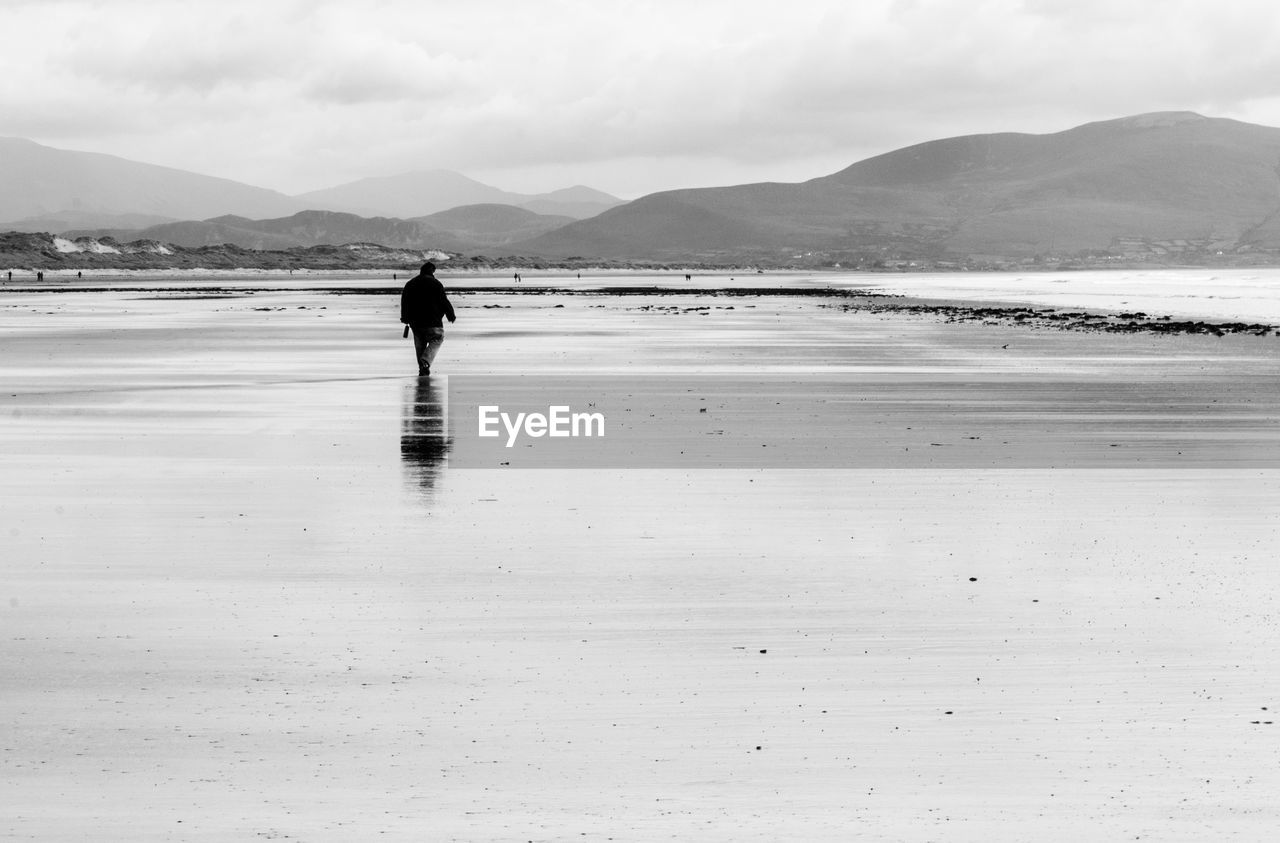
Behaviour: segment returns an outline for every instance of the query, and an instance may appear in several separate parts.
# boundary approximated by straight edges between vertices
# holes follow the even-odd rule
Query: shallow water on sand
[[[1185,269],[1080,271],[914,273],[838,276],[832,281],[876,291],[968,301],[1002,300],[1049,307],[1122,311],[1141,311],[1153,316],[1280,324],[1280,271],[1267,268],[1241,269]]]
[[[1204,470],[522,470],[457,470],[436,435],[435,395],[416,379],[391,297],[266,292],[211,300],[162,293],[13,295],[0,299],[0,428],[5,560],[0,570],[0,721],[0,833],[22,839],[249,837],[451,839],[717,839],[1026,840],[1263,836],[1275,827],[1277,618],[1280,473],[1247,464]],[[734,310],[656,313],[631,300],[465,295],[436,367],[443,373],[842,371],[887,378],[923,373],[964,384],[1005,377],[1250,381],[1259,415],[1274,418],[1276,351],[1262,338],[1099,336],[841,313],[797,299],[734,300]]]

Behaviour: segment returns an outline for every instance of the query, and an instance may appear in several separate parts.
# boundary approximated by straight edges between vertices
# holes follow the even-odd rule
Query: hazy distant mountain
[[[123,242],[138,240],[158,241],[188,248],[229,244],[250,249],[275,249],[356,243],[374,243],[391,248],[414,249],[435,249],[470,252],[539,235],[574,221],[570,217],[541,215],[503,204],[466,206],[411,220],[381,217],[367,218],[352,214],[327,211],[306,211],[282,218],[254,220],[232,214],[201,221],[170,222],[141,229],[95,229],[66,231],[68,237],[111,237]]]
[[[535,196],[519,204],[521,208],[540,214],[566,216],[575,219],[585,219],[599,214],[610,208],[623,204],[623,200],[592,188],[580,185]]]
[[[510,253],[564,257],[706,257],[769,252],[777,255],[808,250],[897,251],[925,256],[1069,254],[1083,250],[1123,249],[1129,241],[1193,241],[1205,249],[1241,249],[1280,246],[1280,129],[1175,111],[1094,123],[1049,135],[1003,133],[952,138],[920,144],[861,161],[833,175],[798,184],[759,184],[657,193],[511,247]]]
[[[454,208],[416,219],[439,231],[447,232],[469,250],[511,243],[540,235],[574,222],[574,218],[569,216],[541,214],[504,204],[473,204]]]
[[[0,138],[0,221],[20,220],[47,215],[61,216],[66,211],[107,215],[136,214],[172,219],[201,219],[229,212],[261,217],[292,213],[304,207],[284,194],[228,180],[137,162],[102,154],[54,149],[20,138]]]
[[[394,176],[367,178],[333,187],[301,194],[295,198],[309,207],[322,207],[365,215],[377,215],[409,219],[427,215],[459,206],[481,204],[502,204],[520,207],[525,206],[536,213],[549,213],[582,219],[623,203],[620,199],[590,188],[578,186],[546,194],[528,195],[504,191],[448,170],[430,170]]]
[[[364,180],[295,197],[237,182],[100,154],[57,149],[19,138],[0,138],[0,230],[63,232],[96,230],[124,233],[171,221],[209,220],[223,214],[258,220],[281,217],[316,208],[406,220],[465,205],[488,203],[524,206],[533,213],[582,219],[622,203],[620,199],[582,185],[539,195],[512,193],[483,184],[453,172],[441,170]],[[209,238],[227,243],[232,231],[182,222],[178,236],[187,239]],[[534,225],[523,237],[547,230],[548,226]]]
[[[433,170],[385,177],[371,177],[325,189],[299,194],[295,198],[314,207],[325,207],[365,215],[387,216],[406,219],[425,215],[462,205],[484,202],[516,204],[521,197],[481,183],[455,172],[444,170]]]

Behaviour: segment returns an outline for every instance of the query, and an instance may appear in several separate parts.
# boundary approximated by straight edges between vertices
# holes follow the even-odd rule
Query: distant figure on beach
[[[455,322],[455,313],[442,284],[434,277],[435,265],[428,261],[422,265],[420,273],[409,280],[403,288],[401,298],[400,321],[412,329],[419,376],[428,376],[433,362],[444,339],[443,318],[447,318],[450,323]]]
[[[44,275],[42,271],[38,271],[37,274],[37,281],[42,282],[44,279]]]

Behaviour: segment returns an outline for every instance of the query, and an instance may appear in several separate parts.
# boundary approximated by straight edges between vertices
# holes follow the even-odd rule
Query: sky
[[[1280,126],[1280,4],[1265,0],[517,0],[0,0],[0,134],[66,149],[101,152],[299,194],[365,177],[432,169],[450,169],[504,189],[533,194],[582,183],[627,199],[664,189],[816,178],[875,154],[937,138],[998,131],[1055,132],[1083,123],[1151,111],[1178,110]]]

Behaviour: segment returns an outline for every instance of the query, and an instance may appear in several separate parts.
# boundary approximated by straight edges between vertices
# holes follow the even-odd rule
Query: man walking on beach
[[[455,313],[441,282],[434,277],[435,265],[429,261],[422,265],[420,273],[408,281],[402,290],[401,301],[400,321],[412,329],[419,376],[429,376],[431,365],[444,339],[443,318],[447,318],[450,323],[455,322]]]

